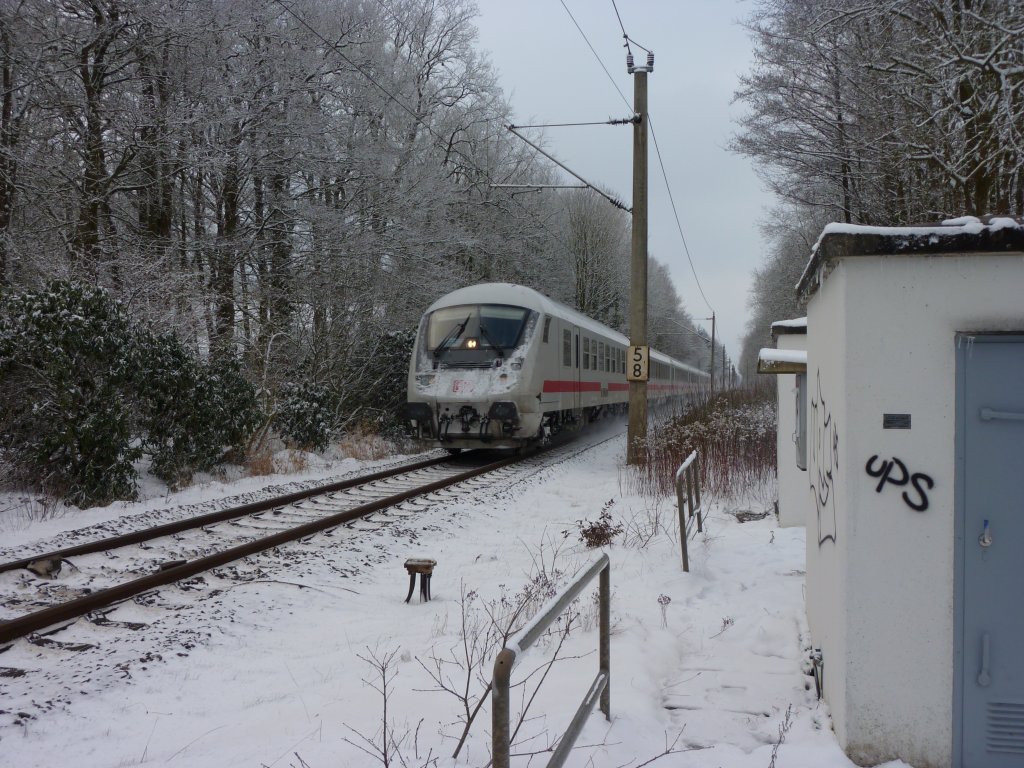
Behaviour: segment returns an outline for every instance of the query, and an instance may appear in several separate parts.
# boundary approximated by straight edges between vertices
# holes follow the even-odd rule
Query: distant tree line
[[[256,436],[275,430],[297,445],[322,446],[329,435],[361,421],[381,430],[393,424],[395,404],[401,401],[407,355],[419,315],[432,300],[455,287],[487,280],[523,282],[623,330],[627,319],[629,219],[589,191],[517,193],[491,185],[557,181],[553,166],[504,129],[511,111],[488,60],[475,49],[474,4],[468,0],[22,0],[0,6],[0,309],[13,351],[35,332],[20,313],[25,303],[96,288],[138,333],[170,339],[193,364],[216,376],[237,371],[252,385],[260,418],[245,423]],[[655,264],[651,316],[664,326],[659,342],[666,351],[706,368],[708,345],[676,328],[694,329],[663,266]],[[166,472],[175,477],[207,463],[206,457]],[[15,450],[9,438],[0,448],[0,470]],[[137,426],[145,439],[144,419],[124,417]],[[17,472],[18,482],[32,482],[31,473]]]
[[[887,0],[865,3],[848,0],[759,0],[747,23],[754,43],[754,67],[742,80],[737,96],[748,108],[732,148],[757,160],[764,181],[777,197],[781,206],[765,229],[766,264],[755,274],[751,317],[741,361],[744,374],[752,373],[758,347],[768,344],[770,322],[803,313],[792,288],[824,223],[831,221],[886,226],[929,223],[964,215],[1022,215],[1024,208],[1024,4],[1015,0]]]

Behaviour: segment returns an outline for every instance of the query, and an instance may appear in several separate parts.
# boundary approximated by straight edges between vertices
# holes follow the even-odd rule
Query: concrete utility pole
[[[710,319],[712,323],[711,346],[710,379],[710,395],[714,396],[715,354],[715,338],[716,326],[715,313],[714,310]]]
[[[647,345],[648,246],[647,165],[647,74],[653,72],[654,56],[648,51],[646,67],[634,67],[631,52],[627,57],[627,71],[634,76],[634,147],[632,213],[630,316],[630,348]],[[647,381],[629,380],[629,420],[627,438],[627,464],[634,465],[642,462],[647,435]]]

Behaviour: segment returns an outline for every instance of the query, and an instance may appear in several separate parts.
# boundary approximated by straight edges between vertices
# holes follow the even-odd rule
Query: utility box
[[[807,612],[812,644],[822,652],[824,692],[840,744],[854,762],[866,766],[900,758],[918,768],[1019,768],[1024,765],[1024,424],[1024,228],[1019,220],[964,218],[933,227],[889,228],[829,225],[822,234],[797,288],[807,303],[808,464],[805,476],[813,504],[807,527]]]
[[[806,371],[807,367],[806,346],[807,318],[798,318],[772,323],[771,331],[776,347],[762,350],[758,361],[758,374],[775,374],[777,387],[777,467],[779,524],[784,527],[805,525],[813,507],[806,477],[807,431]]]

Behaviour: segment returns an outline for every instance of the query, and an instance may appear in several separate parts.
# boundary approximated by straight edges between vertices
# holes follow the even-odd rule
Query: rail
[[[693,451],[678,469],[675,475],[675,482],[679,520],[679,526],[683,571],[689,572],[688,547],[688,540],[695,519],[698,533],[703,531],[703,520],[700,494],[699,463],[697,451]]]
[[[222,551],[139,577],[131,581],[95,591],[78,598],[5,621],[0,621],[0,645],[66,620],[74,619],[155,588],[173,583],[226,564],[343,524],[419,496],[439,490],[522,460],[520,456],[513,456],[368,503],[237,545]],[[322,493],[333,485],[321,487],[258,503],[272,508],[275,502],[314,492]],[[237,512],[241,508],[226,511]]]
[[[600,602],[599,671],[547,764],[547,768],[560,768],[567,758],[596,702],[600,699],[600,708],[606,719],[610,719],[610,563],[607,554],[603,554],[584,571],[577,575],[564,590],[549,601],[542,610],[522,629],[510,638],[495,659],[492,690],[492,768],[510,768],[510,692],[511,674],[521,654],[531,646],[579,594],[595,575],[599,574]]]

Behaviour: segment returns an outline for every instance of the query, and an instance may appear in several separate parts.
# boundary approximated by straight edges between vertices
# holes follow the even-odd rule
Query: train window
[[[590,339],[587,337],[583,337],[583,370],[590,370]]]
[[[598,349],[598,371],[604,371],[605,365],[605,359],[606,351],[604,342],[599,342]]]
[[[572,363],[572,337],[570,329],[563,329],[563,366],[567,367],[571,367]]]
[[[549,342],[549,331],[552,317],[548,316],[545,319],[543,329],[543,336],[542,340],[544,344]]]

